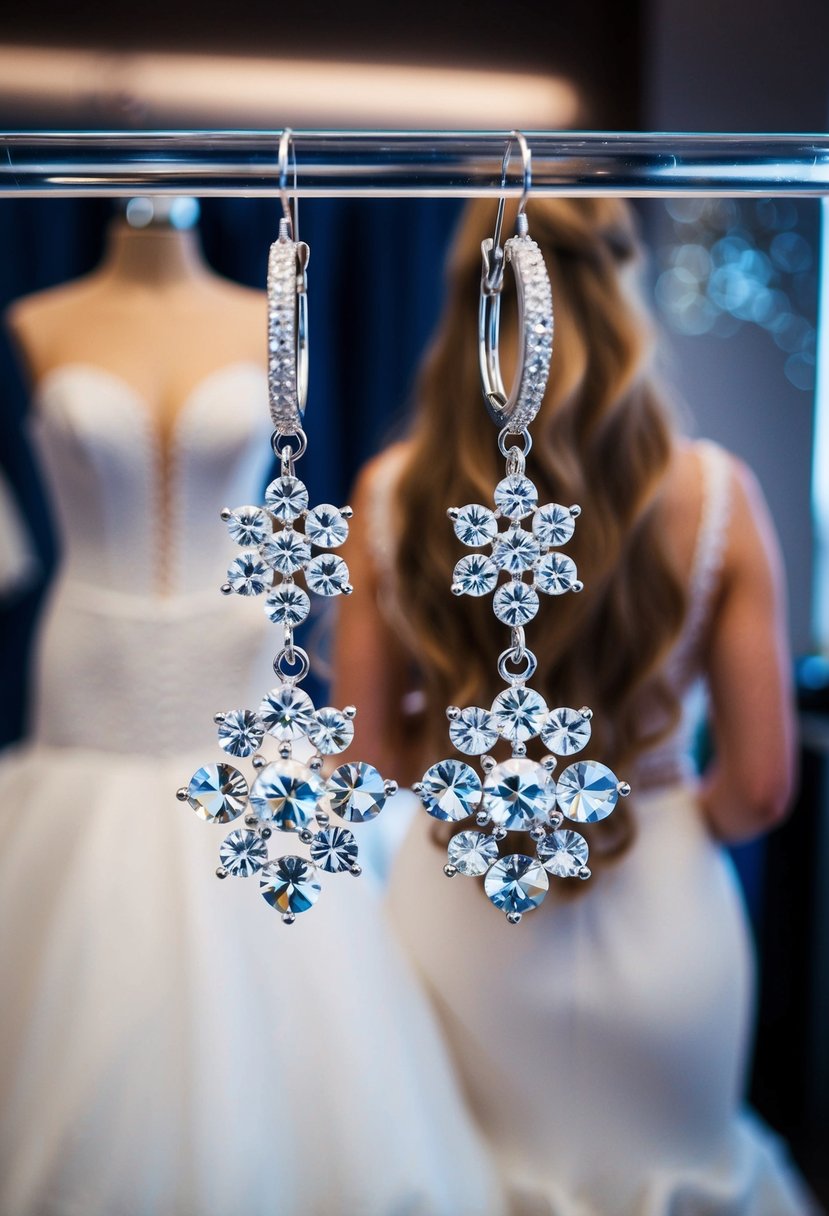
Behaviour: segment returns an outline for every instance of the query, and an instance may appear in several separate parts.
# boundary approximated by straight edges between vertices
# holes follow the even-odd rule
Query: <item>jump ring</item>
[[[273,671],[284,682],[294,684],[302,681],[307,675],[310,669],[310,662],[307,654],[301,647],[293,647],[293,662],[291,661],[286,648],[279,652],[273,660]],[[292,671],[291,667],[298,667],[297,671]]]
[[[498,665],[498,673],[505,682],[511,685],[522,684],[531,679],[537,668],[537,658],[531,650],[524,649],[522,655],[518,655],[512,646],[499,656]],[[525,670],[511,673],[506,665],[510,662],[517,664],[524,660]]]
[[[287,460],[291,465],[303,455],[307,448],[307,436],[303,429],[299,428],[291,433],[283,433],[276,431],[272,434],[271,445],[275,456],[283,465]],[[292,448],[287,441],[282,447],[280,445],[283,440],[296,440],[296,448]]]
[[[530,433],[526,428],[516,431],[510,426],[506,426],[499,432],[498,441],[499,450],[505,458],[509,458],[512,449],[517,447],[514,441],[507,448],[507,443],[508,439],[520,438],[523,444],[523,448],[519,450],[522,457],[526,458],[531,450],[532,446],[532,437]]]

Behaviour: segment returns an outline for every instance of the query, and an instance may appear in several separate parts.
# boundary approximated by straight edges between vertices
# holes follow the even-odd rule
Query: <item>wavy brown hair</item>
[[[534,444],[526,466],[543,502],[578,503],[583,510],[568,548],[586,588],[579,596],[543,597],[539,614],[527,628],[527,644],[538,656],[538,671],[531,683],[551,705],[590,706],[593,710],[591,753],[633,780],[636,759],[675,726],[680,708],[662,669],[686,613],[686,596],[660,526],[659,500],[675,445],[673,415],[649,372],[652,331],[630,279],[640,251],[632,210],[621,199],[535,200],[529,206],[530,233],[542,251],[553,286],[555,333],[551,374],[542,407],[532,427]],[[480,391],[475,317],[481,270],[480,242],[493,231],[494,204],[480,200],[466,209],[450,258],[446,309],[418,380],[416,413],[395,501],[398,526],[396,588],[401,630],[416,663],[426,702],[417,722],[406,722],[407,734],[418,727],[425,756],[451,754],[444,711],[447,704],[488,706],[503,684],[496,672],[497,655],[509,645],[507,628],[494,617],[489,597],[456,599],[449,591],[453,567],[463,552],[447,519],[446,508],[472,502],[488,503],[505,467]],[[591,831],[591,866],[622,854],[634,838],[630,813],[621,803],[612,817]],[[516,340],[514,301],[504,300],[501,353],[507,365]]]

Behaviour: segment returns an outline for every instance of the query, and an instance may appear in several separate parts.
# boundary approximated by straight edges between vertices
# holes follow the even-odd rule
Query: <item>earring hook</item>
[[[527,235],[526,205],[532,185],[532,154],[525,136],[520,130],[513,130],[508,139],[502,164],[501,188],[505,189],[507,182],[507,172],[513,149],[513,144],[517,142],[521,153],[523,172],[523,186],[516,219],[516,230],[519,235]],[[493,243],[493,253],[496,263],[502,263],[501,234],[505,203],[503,194],[499,200]]]
[[[290,159],[293,159],[293,186],[296,193],[297,186],[297,161],[293,130],[289,128],[284,128],[281,134],[278,153],[279,183],[279,188],[284,220],[289,238],[299,243],[298,228],[298,198],[295,193],[293,198],[293,214],[291,210],[291,201],[288,194],[288,178]]]

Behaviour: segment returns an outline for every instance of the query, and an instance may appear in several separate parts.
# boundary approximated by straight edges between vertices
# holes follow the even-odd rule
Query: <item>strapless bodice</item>
[[[231,548],[222,545],[217,513],[224,504],[235,505],[258,492],[270,460],[266,373],[260,366],[242,361],[214,371],[197,383],[178,412],[170,440],[163,447],[150,405],[120,376],[89,364],[64,364],[47,373],[37,389],[33,436],[46,472],[63,544],[63,574],[86,585],[136,595],[170,595],[202,589],[221,575]]]
[[[212,712],[244,703],[252,670],[259,668],[260,696],[267,686],[266,641],[268,625],[259,603],[224,598],[218,591],[236,549],[219,519],[220,507],[258,500],[271,460],[266,372],[256,364],[238,362],[217,370],[197,384],[179,410],[171,437],[163,446],[149,404],[120,376],[88,364],[65,364],[48,373],[38,386],[32,436],[43,465],[61,539],[62,561],[43,619],[36,663],[34,732],[42,742],[115,751],[169,754],[210,741]]]

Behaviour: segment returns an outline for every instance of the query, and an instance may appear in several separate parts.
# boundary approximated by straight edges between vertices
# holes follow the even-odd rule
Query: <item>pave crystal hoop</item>
[[[550,709],[541,694],[526,685],[538,669],[536,656],[526,646],[524,628],[539,612],[539,594],[554,596],[583,590],[573,559],[559,551],[572,537],[581,507],[549,503],[539,506],[537,489],[525,472],[532,441],[528,429],[544,399],[552,351],[553,319],[551,286],[539,247],[529,236],[525,207],[531,184],[531,154],[524,135],[513,131],[501,166],[504,186],[512,144],[517,141],[523,156],[524,186],[513,237],[499,245],[505,200],[500,199],[494,237],[482,243],[483,268],[479,312],[479,349],[482,392],[489,413],[500,429],[498,445],[506,460],[505,475],[494,490],[494,509],[475,503],[448,510],[457,538],[473,552],[456,562],[451,589],[455,595],[493,595],[493,612],[510,630],[510,645],[498,657],[498,673],[506,686],[489,708],[449,706],[449,737],[457,752],[480,757],[483,781],[471,764],[451,757],[433,764],[414,788],[428,813],[438,820],[458,823],[474,816],[474,827],[466,826],[450,839],[445,874],[483,877],[486,895],[514,924],[542,902],[549,888],[549,877],[589,879],[587,840],[563,822],[594,823],[606,818],[631,788],[602,763],[583,759],[572,763],[554,780],[558,759],[579,753],[590,741],[592,710],[562,706]],[[508,396],[503,386],[498,353],[500,301],[506,262],[514,269],[519,301],[519,357],[515,383]],[[536,855],[500,852],[499,844],[512,830],[530,834]],[[538,762],[528,757],[527,744],[537,738],[547,753]],[[499,763],[490,752],[506,741],[512,755]]]
[[[243,816],[244,827],[233,830],[219,846],[218,878],[259,876],[262,897],[290,924],[320,898],[322,873],[359,875],[358,848],[351,826],[373,820],[398,786],[363,761],[341,764],[327,777],[322,773],[326,759],[346,751],[354,738],[354,706],[316,708],[308,693],[298,687],[310,670],[309,654],[294,641],[294,632],[310,614],[310,593],[325,597],[352,593],[347,566],[334,552],[347,538],[352,509],[324,503],[310,508],[307,486],[296,476],[296,463],[308,446],[302,426],[307,388],[307,248],[296,241],[296,209],[292,219],[287,197],[287,161],[291,132],[285,132],[280,143],[280,189],[284,214],[268,263],[268,364],[269,408],[276,428],[271,442],[280,470],[265,492],[264,504],[222,509],[221,515],[233,540],[244,550],[230,565],[222,593],[264,597],[265,616],[282,629],[282,645],[272,663],[278,684],[265,695],[256,709],[232,709],[217,713],[218,743],[228,757],[249,758],[253,773],[250,778],[227,761],[201,766],[176,794],[206,822],[226,824]],[[274,833],[295,833],[307,851],[270,857],[269,850]],[[293,755],[295,742],[306,750],[302,758]],[[276,757],[266,755],[268,747],[276,747]],[[331,823],[332,815],[349,827]]]
[[[292,435],[301,430],[307,398],[309,368],[307,270],[310,253],[309,246],[298,239],[298,201],[294,198],[293,215],[288,197],[288,155],[293,133],[288,128],[281,135],[279,152],[280,193],[283,212],[277,240],[270,246],[267,283],[268,301],[268,378],[270,411],[275,430],[282,435]],[[294,155],[294,179],[296,183],[296,161]]]
[[[496,423],[515,435],[528,427],[540,408],[548,378],[552,347],[553,325],[552,296],[549,279],[539,247],[529,236],[525,207],[531,184],[531,154],[524,135],[514,130],[508,142],[502,167],[502,187],[505,183],[513,142],[519,142],[524,170],[524,187],[516,218],[517,233],[501,247],[500,241],[505,199],[500,199],[494,237],[482,243],[482,274],[478,325],[479,362],[483,393],[488,410]],[[499,350],[500,306],[506,264],[512,268],[517,290],[519,343],[516,374],[512,390],[507,395],[501,374]]]

